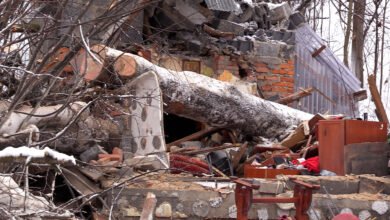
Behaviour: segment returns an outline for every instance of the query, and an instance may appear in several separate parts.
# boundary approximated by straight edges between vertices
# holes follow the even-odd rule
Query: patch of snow
[[[267,3],[268,6],[270,10],[271,10],[278,7],[282,6],[284,3],[276,3],[278,4],[274,3]]]
[[[12,147],[8,147],[0,151],[0,158],[7,157],[27,157],[26,163],[30,162],[32,158],[33,159],[40,159],[49,157],[61,163],[65,163],[69,162],[73,164],[74,165],[76,165],[75,157],[66,155],[67,154],[60,153],[47,147],[46,147],[42,150],[34,148],[31,148],[24,146],[16,148]]]

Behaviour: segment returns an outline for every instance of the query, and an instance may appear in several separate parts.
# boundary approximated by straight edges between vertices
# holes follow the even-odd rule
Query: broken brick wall
[[[261,44],[258,44],[250,54],[242,55],[231,55],[217,54],[201,57],[195,57],[171,54],[169,55],[161,55],[153,61],[158,65],[176,71],[190,71],[197,72],[204,75],[234,84],[240,90],[270,100],[274,101],[294,93],[294,54],[294,50],[293,46],[284,44],[262,42]]]
[[[257,81],[261,92],[265,99],[276,100],[291,94],[294,92],[294,59],[283,60],[279,63],[271,63],[267,62],[267,59],[259,59],[255,64],[255,68]]]

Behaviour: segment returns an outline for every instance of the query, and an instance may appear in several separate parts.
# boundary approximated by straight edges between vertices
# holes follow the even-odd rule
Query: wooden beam
[[[168,152],[171,146],[174,146],[186,141],[190,141],[199,139],[211,134],[212,134],[222,129],[223,128],[218,128],[210,127],[192,134],[180,139],[175,141],[168,144],[167,145]]]
[[[378,118],[379,121],[384,122],[388,124],[389,123],[387,115],[385,109],[381,100],[378,89],[376,85],[376,79],[375,75],[369,75],[368,77],[368,81],[369,87],[372,97],[373,100],[376,107],[376,111]]]
[[[278,100],[275,102],[282,104],[288,104],[292,102],[296,101],[304,97],[311,95],[314,90],[314,88],[310,87],[311,88],[303,89],[302,90],[285,97]]]
[[[220,150],[231,148],[239,147],[242,145],[240,144],[223,144],[225,145],[214,147],[210,147],[204,148],[197,150],[188,151],[184,152],[175,152],[175,154],[190,155],[202,154],[207,153],[214,152]]]
[[[233,168],[236,169],[237,169],[240,161],[244,154],[247,152],[248,142],[246,142],[242,145],[241,145],[238,151],[234,153],[232,160]]]
[[[317,57],[326,47],[327,46],[323,45],[322,46],[313,52],[312,55],[313,58]]]

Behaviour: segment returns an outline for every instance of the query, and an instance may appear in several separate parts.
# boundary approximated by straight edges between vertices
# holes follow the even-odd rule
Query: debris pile
[[[15,198],[1,197],[0,202],[6,209],[0,208],[0,216],[71,218],[75,217],[100,219],[108,216],[152,218],[154,209],[157,217],[187,218],[186,207],[159,201],[155,194],[148,192],[141,211],[122,197],[121,192],[130,189],[158,190],[165,187],[176,190],[195,190],[221,194],[227,197],[233,192],[230,177],[276,178],[280,174],[334,175],[339,173],[330,166],[328,170],[321,167],[322,156],[321,149],[331,148],[320,144],[320,121],[343,121],[344,116],[314,115],[291,108],[289,104],[318,90],[311,87],[294,93],[294,68],[293,61],[295,38],[294,28],[304,22],[301,15],[293,10],[287,2],[275,4],[262,1],[210,0],[170,0],[153,2],[132,14],[124,24],[131,23],[135,15],[143,18],[136,20],[140,32],[129,31],[137,37],[122,36],[120,30],[111,36],[119,41],[114,43],[102,35],[95,36],[77,47],[56,47],[54,55],[38,62],[42,74],[32,74],[28,71],[21,75],[23,64],[14,64],[5,70],[9,73],[1,85],[3,89],[1,94],[0,155],[1,168],[0,188],[7,188]],[[206,217],[210,208],[219,208],[224,196],[211,199],[207,202],[200,200],[194,203],[191,210],[199,217]],[[382,132],[374,140],[380,142],[387,131],[384,124],[376,124],[375,130]],[[195,181],[205,185],[223,182],[224,187],[207,188],[193,185]],[[229,217],[234,218],[237,213],[237,207],[230,206]],[[11,60],[8,55],[0,65],[0,69]],[[368,138],[349,143],[375,142]],[[383,149],[383,145],[370,145],[370,149]],[[88,24],[78,24],[82,38],[82,30]],[[14,209],[29,207],[21,212]],[[112,214],[118,209],[125,213]],[[248,184],[237,178],[233,181]],[[203,63],[216,61],[208,66]],[[59,75],[51,74],[60,69]],[[17,82],[11,87],[10,80]],[[25,100],[30,100],[23,102],[9,100]]]

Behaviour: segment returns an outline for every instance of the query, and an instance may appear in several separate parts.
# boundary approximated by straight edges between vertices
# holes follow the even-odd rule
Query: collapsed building
[[[385,218],[389,215],[388,178],[367,175],[343,176],[347,174],[366,174],[387,175],[387,122],[371,122],[355,120],[359,115],[356,103],[366,97],[358,79],[333,53],[305,21],[304,17],[286,2],[277,4],[260,1],[210,0],[189,1],[185,0],[168,0],[155,2],[142,1],[121,5],[115,14],[139,6],[135,12],[113,25],[105,25],[82,46],[72,46],[72,42],[66,42],[42,69],[49,73],[63,62],[60,82],[54,82],[58,87],[51,90],[52,96],[42,107],[33,102],[9,114],[0,130],[4,134],[0,142],[4,146],[47,146],[63,153],[52,152],[48,149],[25,155],[12,148],[5,148],[2,160],[29,161],[30,172],[39,175],[35,181],[22,180],[21,176],[4,177],[5,187],[17,189],[14,197],[6,198],[4,204],[18,201],[0,214],[7,216],[16,213],[19,217],[64,218],[75,217],[101,219],[113,218],[124,219],[193,219],[224,218],[276,219],[293,215],[300,219],[327,219],[342,213],[353,213],[363,219],[372,217]],[[83,40],[83,31],[98,29],[93,23],[85,22],[105,13],[109,5],[106,1],[93,1],[79,21],[80,31],[72,31],[70,24],[83,8],[83,2],[74,1],[64,11],[62,21],[70,25],[52,38],[57,42],[59,36],[71,33]],[[42,202],[33,203],[28,212],[14,212],[23,207],[23,194],[28,192],[29,181],[31,186],[42,189],[42,199],[37,193],[30,195]],[[43,3],[36,13],[51,14],[55,5]],[[66,105],[62,103],[63,93],[71,93],[78,97]],[[41,164],[63,164],[59,171],[47,168]],[[3,166],[4,173],[21,168]],[[51,50],[48,45],[42,45],[42,55]],[[23,182],[24,192],[12,178]],[[33,17],[32,22],[42,23],[42,17]],[[253,182],[232,177],[256,178]],[[300,176],[296,174],[324,175],[322,177]],[[250,187],[244,196],[242,187]],[[4,102],[3,111],[11,106]],[[51,195],[52,201],[46,202],[47,195]]]

